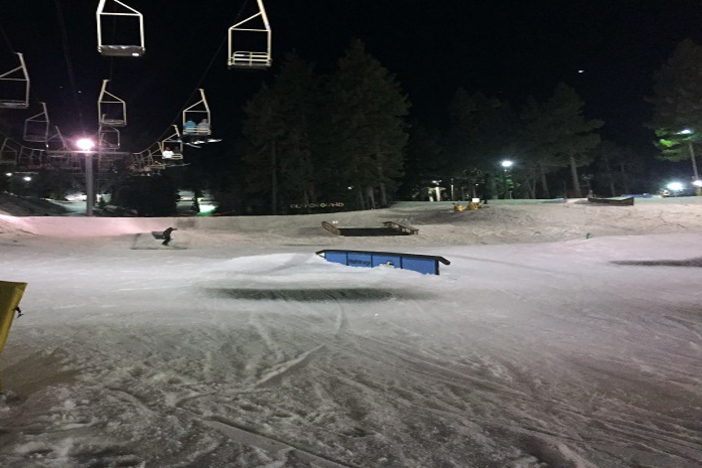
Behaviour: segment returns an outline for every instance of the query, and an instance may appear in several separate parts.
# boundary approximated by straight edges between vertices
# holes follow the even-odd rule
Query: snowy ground
[[[0,405],[0,467],[389,467],[584,468],[603,467],[690,468],[702,466],[702,199],[638,200],[635,207],[606,207],[577,203],[495,203],[477,212],[451,213],[450,204],[410,203],[371,212],[305,216],[159,219],[0,216],[0,280],[29,282],[22,306],[25,315],[15,321],[0,363],[7,398]],[[388,268],[362,269],[328,263],[313,252],[330,247],[442,255],[452,262],[437,277]],[[375,227],[388,220],[408,222],[421,230],[418,236],[383,238],[339,238],[320,228],[322,219],[344,226]],[[161,247],[147,232],[177,226],[172,247]]]

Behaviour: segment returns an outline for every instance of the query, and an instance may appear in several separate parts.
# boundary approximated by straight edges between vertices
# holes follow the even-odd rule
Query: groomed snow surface
[[[673,200],[638,200],[634,207],[600,206],[579,202],[557,203],[492,202],[480,211],[452,212],[450,203],[404,203],[385,210],[276,217],[187,218],[162,219],[0,216],[0,280],[29,283],[21,305],[24,315],[15,321],[0,362],[5,394],[0,404],[0,467],[203,467],[290,468],[295,467],[700,468],[702,457],[702,199],[682,198]],[[364,269],[330,263],[314,254],[325,247],[440,255],[451,261],[437,277],[386,267]],[[343,227],[377,227],[384,221],[404,222],[419,228],[419,235],[369,238],[335,236],[321,229],[323,219]],[[177,227],[170,247],[161,246],[149,231]]]

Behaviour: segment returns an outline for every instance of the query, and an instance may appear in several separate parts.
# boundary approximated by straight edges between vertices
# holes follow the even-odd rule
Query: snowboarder
[[[177,228],[169,227],[163,232],[163,236],[164,240],[161,244],[166,246],[170,243],[171,239],[171,235],[172,231],[177,230]]]

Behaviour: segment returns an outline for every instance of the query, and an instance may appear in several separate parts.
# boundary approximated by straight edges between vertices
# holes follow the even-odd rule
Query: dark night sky
[[[412,115],[428,126],[443,124],[449,100],[458,87],[510,100],[518,106],[528,94],[544,100],[560,80],[574,86],[587,103],[587,115],[605,120],[604,136],[645,148],[648,135],[641,126],[651,111],[642,98],[651,92],[652,74],[668,57],[676,44],[686,37],[702,43],[702,5],[699,0],[532,0],[528,1],[412,0],[264,0],[273,31],[273,60],[279,63],[285,52],[293,49],[323,72],[331,71],[353,36],[364,40],[370,53],[398,77],[413,104]],[[66,135],[96,130],[96,101],[102,79],[112,77],[110,91],[127,101],[130,126],[123,130],[124,139],[135,145],[127,149],[137,152],[154,141],[180,118],[180,110],[192,102],[198,84],[205,89],[213,114],[213,128],[218,137],[237,134],[242,105],[277,69],[258,73],[227,70],[224,38],[245,1],[125,0],[128,4],[145,14],[147,54],[141,59],[101,57],[96,50],[95,12],[98,0],[0,0],[0,62],[4,70],[11,68],[11,50],[24,52],[33,85],[33,102],[46,101],[52,118]],[[6,111],[1,117],[12,120],[20,128],[25,118],[38,112],[38,107],[27,111]]]

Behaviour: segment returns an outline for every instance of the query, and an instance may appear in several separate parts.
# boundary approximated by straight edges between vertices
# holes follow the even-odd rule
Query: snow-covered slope
[[[702,205],[695,199],[638,203],[633,207],[597,207],[584,204],[496,203],[478,212],[452,213],[450,204],[401,204],[388,210],[288,217],[133,219],[92,219],[72,217],[0,217],[0,280],[29,282],[22,306],[25,315],[15,321],[0,362],[6,397],[0,405],[0,467],[374,467],[601,468],[616,467],[689,468],[702,466],[702,295],[698,273],[702,251]],[[328,263],[313,252],[328,246],[439,254],[452,261],[438,277],[387,268],[362,269]],[[344,238],[331,235],[319,226],[324,219],[340,226],[378,226],[387,219],[418,226],[420,235],[385,238]],[[148,232],[177,226],[171,247],[162,247]]]

